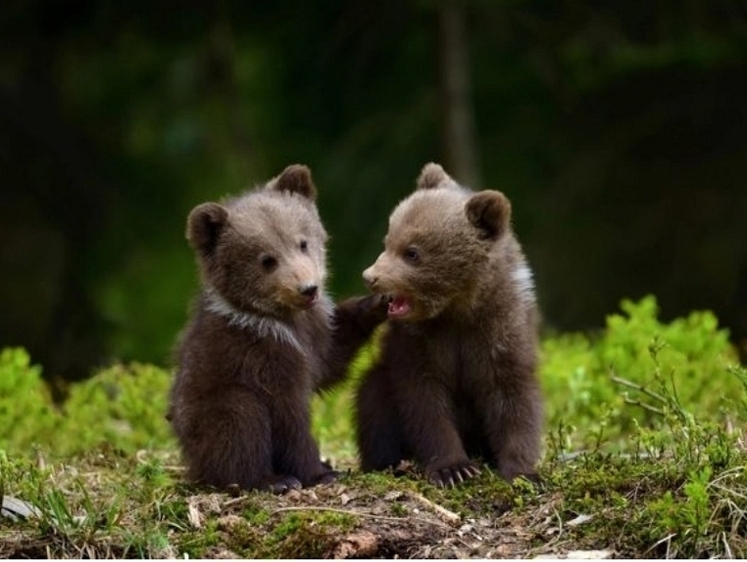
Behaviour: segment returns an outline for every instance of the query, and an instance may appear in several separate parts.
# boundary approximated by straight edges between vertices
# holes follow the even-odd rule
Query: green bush
[[[69,398],[65,403],[60,432],[64,439],[57,447],[62,453],[83,451],[99,445],[109,445],[126,452],[133,452],[139,449],[160,446],[169,443],[171,436],[169,425],[165,418],[168,405],[168,395],[171,382],[171,373],[152,365],[134,363],[128,366],[118,365],[102,370],[93,377],[72,387]]]
[[[636,303],[628,300],[622,302],[623,315],[612,315],[607,318],[606,329],[596,337],[574,334],[545,339],[542,346],[541,375],[547,403],[548,427],[573,426],[580,445],[588,445],[602,434],[605,440],[619,438],[632,431],[637,423],[647,426],[660,422],[666,409],[679,408],[702,418],[716,418],[727,410],[735,410],[743,394],[743,387],[733,368],[737,361],[736,353],[729,343],[727,330],[719,330],[717,320],[711,312],[693,312],[687,317],[663,324],[657,317],[658,310],[655,297],[649,296]]]
[[[0,421],[0,450],[14,449],[21,451],[28,451],[34,442],[48,443],[54,440],[56,427],[59,416],[53,405],[47,388],[41,377],[41,367],[30,364],[29,354],[22,348],[7,348],[0,351]]]
[[[747,376],[736,364],[736,356],[725,331],[719,329],[716,318],[710,312],[696,312],[668,323],[658,320],[655,298],[647,297],[638,302],[623,301],[621,314],[609,316],[605,329],[595,336],[568,334],[543,339],[540,373],[546,400],[547,432],[561,450],[611,445],[620,448],[628,446],[630,436],[640,428],[656,429],[668,414],[689,413],[701,420],[720,421],[726,412],[745,411]],[[116,365],[103,370],[88,380],[71,386],[69,398],[61,410],[53,406],[39,367],[31,365],[26,351],[6,348],[0,356],[0,449],[19,454],[28,454],[34,444],[61,456],[105,445],[127,452],[175,445],[165,416],[172,374],[164,369],[144,364]],[[350,380],[333,393],[315,398],[313,428],[325,457],[353,463],[355,455],[352,420],[353,393],[362,371],[370,364],[377,350],[375,342],[363,349],[350,369]]]
[[[63,455],[82,452],[103,444],[129,453],[145,447],[164,445],[171,439],[170,430],[165,418],[171,376],[169,372],[151,365],[132,364],[128,366],[116,365],[101,371],[86,381],[72,385],[69,398],[61,409],[54,406],[47,386],[41,377],[41,367],[31,365],[27,352],[22,349],[8,348],[0,352],[0,429],[0,449],[16,455],[30,456],[32,449],[37,446],[52,454]]]

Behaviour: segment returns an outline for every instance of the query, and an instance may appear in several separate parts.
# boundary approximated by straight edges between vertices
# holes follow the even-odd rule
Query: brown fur
[[[518,475],[535,476],[535,464],[539,457],[542,420],[542,397],[536,376],[538,315],[530,271],[510,225],[510,202],[497,191],[472,192],[456,184],[436,163],[424,166],[415,192],[397,206],[391,216],[383,253],[363,275],[372,291],[392,297],[381,356],[365,376],[357,395],[357,436],[363,470],[379,470],[398,465],[402,459],[414,459],[423,466],[427,477],[437,485],[452,485],[477,473],[477,466],[470,458],[481,457],[509,481]]]
[[[221,487],[263,488],[277,492],[331,480],[335,473],[320,461],[318,448],[310,433],[309,401],[314,390],[328,387],[343,378],[349,360],[384,316],[380,297],[351,298],[335,308],[324,293],[326,235],[314,203],[316,191],[307,167],[295,164],[263,187],[222,203],[207,203],[197,206],[188,216],[187,237],[197,256],[204,287],[178,349],[178,369],[171,395],[170,417],[192,480]]]

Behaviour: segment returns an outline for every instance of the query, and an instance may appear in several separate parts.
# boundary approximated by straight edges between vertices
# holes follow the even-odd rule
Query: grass
[[[357,373],[370,362],[375,345],[361,353],[350,383],[331,395],[315,400],[314,430],[325,456],[348,471],[335,483],[277,497],[256,492],[231,495],[185,483],[178,450],[163,417],[171,374],[151,365],[117,365],[70,389],[70,398],[62,411],[52,406],[38,370],[21,349],[0,352],[0,415],[14,423],[0,427],[0,496],[24,502],[31,512],[25,517],[0,517],[0,557],[207,557],[286,558],[344,556],[375,557],[525,557],[593,550],[609,555],[637,558],[747,557],[747,448],[743,431],[746,405],[747,371],[739,366],[726,336],[710,313],[698,313],[664,324],[657,319],[654,299],[623,303],[623,314],[609,317],[606,329],[593,337],[578,334],[547,337],[543,343],[542,381],[546,393],[548,417],[540,486],[519,479],[510,485],[487,469],[476,479],[455,489],[440,490],[423,481],[415,467],[405,467],[404,477],[385,473],[363,474],[356,470],[349,407]]]

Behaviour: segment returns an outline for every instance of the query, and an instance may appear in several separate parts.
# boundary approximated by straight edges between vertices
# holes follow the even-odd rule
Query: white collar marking
[[[262,338],[272,337],[279,342],[288,344],[295,347],[298,351],[302,351],[302,347],[289,326],[278,319],[267,316],[261,316],[257,314],[238,310],[214,290],[206,290],[207,302],[206,309],[226,319],[229,325],[243,329],[250,328]]]
[[[520,263],[511,273],[511,278],[514,282],[522,299],[526,302],[533,302],[535,299],[533,274],[527,263]]]

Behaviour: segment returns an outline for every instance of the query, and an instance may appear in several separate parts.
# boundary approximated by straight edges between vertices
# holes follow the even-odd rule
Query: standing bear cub
[[[539,456],[543,413],[541,392],[536,375],[538,315],[531,272],[510,226],[511,206],[505,195],[496,191],[473,192],[457,184],[439,165],[431,163],[423,167],[415,192],[397,206],[390,217],[384,252],[362,275],[372,292],[389,296],[387,331],[383,338],[380,358],[365,375],[356,396],[357,438],[363,470],[379,470],[398,465],[404,459],[415,459],[423,468],[427,478],[439,486],[453,485],[479,473],[473,458],[480,457],[509,481],[520,475],[536,478],[535,465]]]
[[[191,479],[220,487],[235,485],[248,489],[266,489],[277,493],[332,480],[336,474],[320,460],[319,450],[310,432],[310,399],[314,390],[330,386],[344,377],[347,363],[377,325],[385,319],[386,303],[379,297],[351,298],[335,308],[324,291],[327,236],[315,206],[316,191],[308,167],[293,164],[264,186],[222,203],[203,203],[189,213],[186,235],[199,263],[203,288],[177,350],[178,367],[168,416],[179,441]]]

